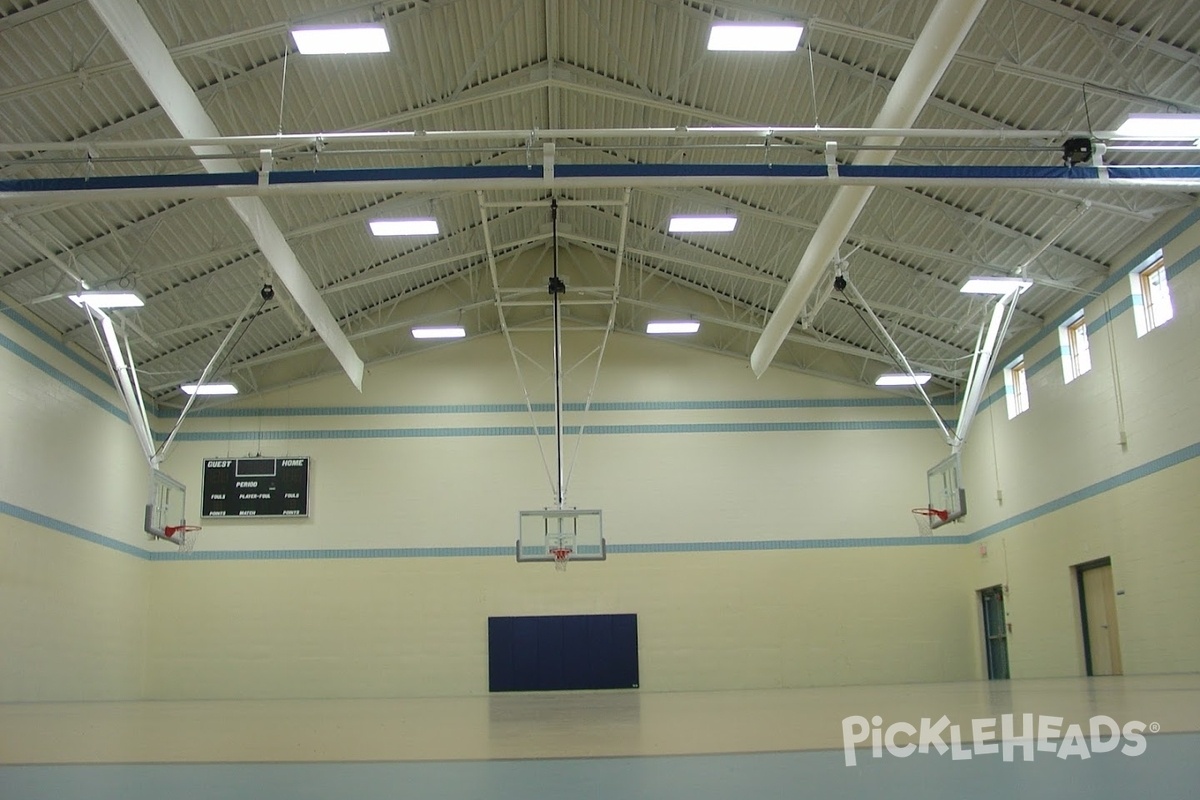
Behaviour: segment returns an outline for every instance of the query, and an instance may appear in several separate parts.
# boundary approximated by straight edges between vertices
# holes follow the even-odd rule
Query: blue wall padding
[[[637,623],[637,614],[590,615],[490,617],[488,621],[489,649],[489,688],[491,692],[637,688],[639,681]]]

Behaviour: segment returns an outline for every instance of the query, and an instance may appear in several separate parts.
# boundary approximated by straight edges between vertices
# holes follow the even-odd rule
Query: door
[[[1110,559],[1076,566],[1086,669],[1088,676],[1123,675],[1120,649],[1112,568]]]
[[[984,636],[984,644],[989,680],[1002,680],[1010,678],[1007,647],[1007,625],[1004,608],[1003,591],[1002,586],[993,586],[979,592],[981,602]]]

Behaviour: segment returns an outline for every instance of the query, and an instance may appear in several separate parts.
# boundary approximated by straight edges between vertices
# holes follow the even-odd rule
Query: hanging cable
[[[253,321],[274,296],[273,286],[265,283],[260,292],[261,302],[257,310],[250,314],[254,299],[251,299],[230,329],[205,368],[197,381],[197,390],[190,395],[173,427],[155,456],[159,462],[165,461],[177,435],[192,406],[200,394],[200,389],[208,380],[210,376],[216,374],[248,329]],[[232,346],[227,347],[240,326],[241,330]],[[241,326],[244,319],[245,325]]]
[[[283,62],[280,101],[279,106],[278,125],[277,132],[279,136],[283,136],[284,125],[283,125],[286,90],[286,82],[288,67],[288,57],[290,50],[290,46],[285,42]]]
[[[241,331],[233,342],[225,351],[221,359],[210,371],[210,375],[216,376],[220,374],[220,370],[259,314],[262,312],[266,305],[274,295],[273,286],[266,284],[260,294],[262,298],[260,305],[246,321]]]
[[[559,276],[558,251],[557,199],[551,198],[550,209],[552,227],[553,275],[549,280],[548,289],[552,297],[553,319],[553,358],[555,393],[555,441],[557,461],[557,481],[555,489],[557,508],[562,509],[564,505],[564,481],[562,411],[561,316],[560,297],[565,291],[565,285]]]
[[[820,127],[814,65],[813,64],[813,53],[810,41],[806,41],[806,49],[808,57],[808,63],[810,75],[810,85],[812,96],[814,126]]]
[[[841,292],[850,291],[851,306],[884,347],[885,350],[906,375],[915,378],[915,373],[905,356],[859,291],[844,275],[839,274],[835,278],[834,287]],[[953,444],[955,437],[950,431],[945,421],[937,411],[922,385],[914,380],[914,387],[935,420],[947,444]],[[863,310],[874,324],[869,323],[859,309]]]

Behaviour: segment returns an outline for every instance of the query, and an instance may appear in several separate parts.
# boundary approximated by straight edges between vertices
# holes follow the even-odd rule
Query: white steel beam
[[[985,0],[939,0],[909,56],[872,127],[893,129],[910,127],[949,65],[951,59],[982,9]],[[788,286],[770,318],[751,355],[751,366],[756,375],[762,376],[803,311],[808,299],[827,264],[834,257],[873,192],[873,188],[846,186],[839,189],[830,208],[819,225]],[[855,159],[855,165],[885,165],[891,163],[895,150],[861,150]],[[903,142],[902,136],[877,136],[864,140],[869,144],[895,148]]]
[[[88,0],[182,136],[186,138],[219,138],[220,132],[174,63],[163,41],[136,0]],[[318,292],[261,199],[256,197],[228,197],[227,201],[250,232],[274,271],[356,387],[361,391],[364,365]],[[192,147],[209,174],[229,171],[228,147],[218,145]]]

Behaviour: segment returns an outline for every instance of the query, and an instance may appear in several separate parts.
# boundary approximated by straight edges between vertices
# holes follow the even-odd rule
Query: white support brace
[[[136,0],[88,0],[151,91],[161,107],[184,138],[218,138],[221,133],[175,64],[161,38]],[[248,228],[283,285],[295,300],[356,387],[361,391],[364,365],[292,250],[261,199],[257,197],[228,197],[228,201],[237,215]],[[208,173],[215,174],[237,169],[236,162],[229,159],[230,149],[225,145],[199,145],[191,147]]]
[[[1005,335],[1015,311],[1019,291],[1015,290],[999,300],[994,308],[981,345],[977,349],[965,387],[962,410],[959,416],[952,445],[952,453],[959,453],[964,445],[971,425],[981,402],[983,392],[989,379]]]
[[[873,124],[880,128],[908,128],[915,121],[983,7],[985,0],[938,0]],[[819,224],[784,293],[776,306],[751,354],[750,362],[755,375],[761,378],[802,312],[825,267],[836,254],[872,194],[873,187],[842,186]],[[877,148],[860,151],[854,161],[855,165],[877,166],[890,164],[904,136],[870,136],[863,142]]]

